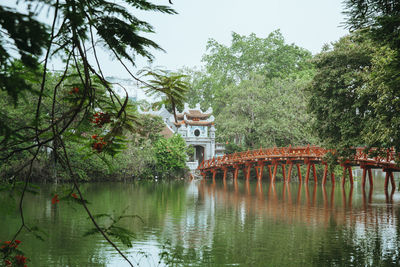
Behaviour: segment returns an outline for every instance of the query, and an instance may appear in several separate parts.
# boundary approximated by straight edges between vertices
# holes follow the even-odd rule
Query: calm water
[[[261,184],[253,180],[247,183],[241,179],[236,183],[230,180],[225,183],[221,181],[165,182],[109,183],[83,185],[82,189],[90,202],[93,213],[126,214],[139,215],[143,220],[129,218],[121,220],[121,225],[136,233],[132,248],[122,248],[137,266],[165,266],[167,262],[180,266],[400,266],[400,193],[396,191],[393,195],[385,195],[381,180],[377,180],[372,193],[368,187],[364,193],[358,181],[352,191],[348,185],[343,189],[337,182],[335,187],[328,185],[324,188],[320,185],[301,185],[295,182],[286,185],[281,182],[271,185],[265,179]],[[37,226],[46,233],[44,242],[25,232],[20,238],[23,242],[21,248],[32,261],[27,266],[128,266],[99,235],[82,237],[92,226],[81,206],[62,201],[56,205],[51,205],[51,198],[55,191],[62,192],[64,186],[41,185],[39,195],[27,195],[25,203],[25,212],[28,224]],[[0,240],[9,240],[20,223],[14,208],[5,208],[16,202],[3,193],[0,197]],[[104,225],[110,222],[100,221]]]

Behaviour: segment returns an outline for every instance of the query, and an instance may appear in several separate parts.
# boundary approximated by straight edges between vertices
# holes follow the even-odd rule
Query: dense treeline
[[[329,46],[325,47],[322,52],[314,57],[313,61],[315,65],[316,73],[309,88],[311,99],[309,109],[314,118],[314,128],[320,139],[329,147],[345,148],[341,151],[353,152],[349,148],[357,146],[379,147],[384,153],[387,149],[394,148],[400,152],[400,51],[399,47],[400,5],[398,1],[361,1],[347,0],[346,2],[347,25],[352,29],[352,33]]]
[[[129,101],[126,110],[130,119],[128,127],[123,131],[125,138],[113,139],[112,145],[106,136],[113,130],[110,126],[112,122],[108,115],[109,107],[105,106],[93,114],[88,114],[78,118],[71,124],[72,129],[64,134],[66,147],[70,152],[71,165],[81,181],[124,180],[183,177],[185,172],[186,148],[183,138],[176,135],[171,138],[167,139],[160,134],[164,126],[162,119],[154,116],[139,114],[136,107],[137,103]],[[59,161],[64,160],[57,155],[61,154],[62,147],[52,143],[39,151],[32,170],[31,181],[67,182],[71,180],[68,172]],[[35,98],[35,94],[29,93],[24,94],[24,99],[14,104],[11,97],[4,92],[0,92],[0,111],[9,129],[17,129],[30,125],[33,120],[34,108],[31,104]],[[15,171],[26,164],[29,159],[30,153],[26,152],[13,154],[12,148],[0,151],[2,156],[7,157],[5,163],[0,166],[0,172],[3,178],[12,179],[18,179],[27,174],[25,168],[15,176]],[[74,102],[79,94],[79,87],[72,87],[73,81],[66,81],[65,85],[61,86],[59,90],[62,96],[58,101],[65,104],[62,109],[66,109],[69,102]],[[50,88],[59,76],[56,72],[48,76],[48,87]],[[46,96],[42,104],[47,110],[51,109],[52,100]],[[97,99],[107,99],[106,91],[98,88]],[[47,88],[44,95],[48,95],[52,92]]]
[[[310,52],[293,44],[287,44],[279,30],[270,34],[265,38],[259,38],[254,34],[243,36],[236,33],[232,33],[232,42],[230,46],[225,46],[212,39],[207,44],[207,52],[203,57],[204,66],[201,70],[191,69],[183,71],[189,74],[192,87],[188,99],[193,106],[197,101],[205,108],[212,107],[216,118],[217,136],[220,142],[227,143],[227,152],[262,147],[297,145],[304,145],[317,142],[311,133],[310,128],[311,118],[306,111],[309,97],[304,89],[313,76],[314,70],[311,61],[312,56]]]

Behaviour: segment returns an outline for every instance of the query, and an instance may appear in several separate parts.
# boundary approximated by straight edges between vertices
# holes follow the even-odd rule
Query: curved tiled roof
[[[201,111],[197,110],[196,110],[191,109],[187,111],[189,112],[185,112],[177,114],[177,117],[182,120],[185,114],[188,118],[193,118],[206,119],[211,116],[211,113],[202,113]]]
[[[175,125],[178,126],[185,124],[187,125],[200,126],[207,126],[214,125],[214,123],[209,121],[201,121],[185,120],[181,120],[183,121],[178,121],[178,123],[174,122]]]

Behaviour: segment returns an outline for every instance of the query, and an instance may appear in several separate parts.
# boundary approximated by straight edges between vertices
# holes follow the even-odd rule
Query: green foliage
[[[270,33],[266,38],[259,38],[253,33],[248,36],[243,36],[233,32],[231,46],[227,47],[219,43],[212,39],[209,40],[206,47],[208,52],[203,58],[208,73],[215,73],[224,77],[225,84],[249,79],[252,73],[264,75],[266,78],[285,77],[293,73],[309,68],[310,64],[306,60],[311,58],[310,52],[291,44],[286,44],[284,38],[279,30]]]
[[[125,58],[134,64],[134,59],[131,52],[151,59],[152,55],[148,52],[148,48],[161,49],[157,44],[141,35],[142,32],[150,33],[154,31],[150,24],[139,19],[127,11],[124,5],[104,0],[96,1],[96,5],[88,1],[65,1],[61,3],[57,0],[42,1],[38,0],[31,1],[15,1],[21,9],[25,9],[29,12],[21,12],[17,9],[4,6],[0,6],[0,27],[5,34],[0,35],[0,89],[5,90],[16,100],[21,92],[31,89],[31,85],[25,81],[24,77],[28,74],[37,75],[37,80],[41,78],[37,71],[39,67],[38,57],[52,45],[57,44],[57,47],[51,50],[51,55],[67,59],[70,52],[77,47],[79,42],[94,42],[92,33],[95,31],[100,42],[106,45],[111,54],[120,58]],[[129,0],[124,3],[134,8],[149,11],[155,11],[170,14],[177,13],[167,6],[153,4],[147,1]],[[44,10],[55,15],[59,22],[50,27],[37,19]],[[25,72],[20,72],[15,69],[14,59],[19,59],[25,68]],[[14,50],[18,52],[16,57],[8,51]]]
[[[110,236],[115,238],[123,244],[128,247],[132,247],[132,239],[135,238],[135,234],[127,228],[116,225],[123,219],[131,218],[136,218],[143,222],[142,218],[137,215],[125,215],[126,208],[122,214],[118,216],[107,214],[99,214],[92,216],[96,219],[102,219],[104,226],[100,227],[102,231]],[[84,236],[89,236],[95,234],[100,232],[97,228],[93,228],[85,232]]]
[[[89,1],[64,1],[52,0],[43,2],[35,1],[18,1],[17,9],[0,6],[0,29],[7,34],[0,37],[0,90],[2,106],[0,112],[2,119],[0,123],[0,160],[14,166],[33,166],[41,157],[54,165],[51,169],[56,169],[60,163],[63,169],[68,170],[69,160],[65,148],[74,146],[73,143],[88,147],[97,153],[114,157],[127,146],[124,134],[135,131],[134,127],[137,123],[135,112],[128,103],[128,98],[122,99],[114,92],[100,70],[96,70],[88,58],[87,50],[96,57],[95,63],[99,69],[101,63],[97,61],[96,44],[101,43],[119,60],[124,58],[134,63],[134,53],[151,59],[148,48],[161,48],[149,39],[140,35],[144,32],[153,32],[152,27],[146,22],[140,20],[128,11],[123,4],[117,4],[104,0],[96,1],[95,5]],[[123,3],[136,9],[172,14],[176,12],[167,6],[153,4],[147,1],[128,0]],[[65,69],[59,73],[48,73],[47,66],[49,58],[59,56],[65,64]],[[43,9],[47,9],[53,20],[51,27],[37,20]],[[40,65],[35,60],[45,51],[44,64]],[[48,159],[43,150],[51,150]],[[73,150],[71,154],[84,154],[79,151]],[[16,101],[22,96],[25,102]],[[9,53],[13,49],[19,53]],[[8,103],[14,102],[14,108]],[[82,177],[86,173],[77,173]],[[25,8],[28,12],[21,12]]]
[[[0,5],[0,28],[3,32],[0,36],[0,90],[5,90],[11,96],[14,103],[16,103],[20,94],[24,91],[33,91],[32,84],[26,81],[28,77],[34,75],[39,75],[39,68],[38,57],[42,54],[43,50],[47,43],[49,37],[48,32],[48,27],[39,21],[31,14],[28,15],[17,12],[16,9]],[[18,53],[10,53],[12,46]],[[10,60],[14,55],[17,55],[17,60]],[[0,129],[5,126],[0,123]]]
[[[244,37],[233,32],[231,46],[226,46],[218,43],[214,40],[209,40],[207,47],[207,53],[202,57],[206,67],[201,71],[186,69],[181,71],[190,75],[188,81],[191,85],[188,101],[191,106],[199,102],[204,110],[211,106],[216,119],[217,137],[219,142],[234,144],[236,148],[232,147],[232,151],[270,146],[302,145],[316,142],[310,131],[310,123],[311,119],[306,112],[306,105],[308,97],[304,89],[313,76],[310,52],[293,44],[286,44],[280,31],[274,31],[265,38],[260,38],[253,34]]]
[[[342,149],[338,155],[350,156],[353,152],[348,148],[356,146],[364,146],[377,147],[383,149],[394,147],[399,151],[400,147],[399,131],[400,126],[399,79],[399,72],[394,63],[397,59],[397,52],[386,46],[381,46],[369,38],[369,36],[359,31],[341,39],[315,57],[316,74],[310,87],[311,97],[309,105],[309,109],[315,117],[314,124],[315,131],[326,146]]]
[[[231,154],[237,152],[241,152],[243,151],[243,147],[240,146],[234,143],[227,142],[225,145],[225,153],[227,154]]]
[[[364,33],[370,40],[363,43],[371,43],[372,51],[370,55],[370,69],[359,92],[359,97],[368,99],[367,103],[360,103],[367,111],[363,114],[366,127],[362,130],[360,139],[370,146],[384,148],[395,147],[398,152],[400,150],[399,125],[400,117],[399,119],[400,104],[398,100],[400,96],[400,18],[400,5],[399,1],[392,0],[384,1],[373,0],[369,1],[363,0],[345,0],[345,13],[347,16],[347,26],[353,30],[358,30]]]
[[[353,35],[341,38],[338,42],[334,43],[332,48],[327,47],[313,59],[316,69],[316,73],[309,88],[312,96],[309,102],[309,110],[315,116],[314,125],[314,130],[325,144],[332,147],[345,147],[361,145],[365,142],[359,136],[365,125],[365,116],[368,112],[368,103],[369,99],[366,97],[361,97],[360,92],[365,85],[371,65],[373,48],[370,42],[357,35]]]
[[[175,135],[172,137],[167,139],[165,138],[161,138],[154,143],[154,150],[155,154],[156,164],[155,168],[160,177],[166,177],[171,174],[179,172],[185,169],[185,165],[187,154],[186,149],[187,151],[185,140],[179,135]]]
[[[143,74],[143,77],[151,78],[144,84],[143,88],[147,89],[146,93],[150,95],[162,95],[166,98],[161,103],[170,105],[175,118],[175,122],[177,122],[176,113],[176,107],[183,107],[184,103],[186,99],[186,94],[188,90],[189,84],[183,79],[187,77],[185,75],[174,73],[159,69],[153,70],[145,69],[139,72],[139,73]]]
[[[290,144],[303,145],[312,142],[313,138],[309,133],[309,119],[306,113],[306,107],[307,99],[302,91],[304,80],[298,79],[273,79],[267,86],[260,75],[252,77],[251,80],[242,81],[239,85],[227,87],[224,91],[226,98],[226,105],[221,111],[215,120],[218,127],[218,137],[221,141],[226,140],[234,141],[234,143],[249,148],[280,146],[287,146]]]
[[[108,138],[110,125],[105,125],[100,128],[94,127],[90,116],[85,120],[81,121],[78,128],[77,126],[74,131],[69,131],[65,133],[65,145],[68,150],[72,168],[81,181],[128,180],[133,178],[146,179],[153,179],[156,174],[160,176],[161,170],[156,170],[156,158],[153,144],[158,141],[162,137],[160,133],[164,127],[164,123],[160,117],[145,115],[140,115],[134,110],[135,106],[127,109],[130,113],[129,117],[134,118],[135,122],[129,130],[125,129],[124,132],[125,137],[123,140],[118,136]],[[31,179],[38,181],[49,180],[52,181],[71,181],[70,173],[57,162],[64,160],[62,156],[62,148],[58,147],[57,151],[47,150],[41,150],[36,158]],[[9,177],[22,178],[26,175],[26,171],[18,174],[16,177],[13,176],[16,170],[29,159],[29,153],[25,153],[9,159],[7,164],[0,166],[0,171],[3,178]],[[29,107],[24,102],[15,107],[11,106],[4,103],[3,108],[9,112],[11,111],[22,115]],[[96,135],[105,139],[109,144],[105,146],[101,152],[93,149],[93,143],[96,142],[92,137]],[[5,190],[10,190],[11,187],[22,190],[24,184],[21,182],[16,182],[11,184],[5,183]],[[174,174],[170,172],[163,177],[173,178]],[[173,170],[178,172],[178,166]],[[183,170],[186,164],[181,165]],[[26,190],[31,191],[30,186]],[[117,153],[122,150],[123,148],[123,153]],[[57,154],[57,160],[54,158]]]
[[[400,46],[400,2],[396,0],[387,0],[383,1],[379,0],[344,0],[345,8],[345,13],[347,16],[347,25],[352,30],[357,30],[362,29],[370,34],[370,36],[379,43],[384,44],[388,44],[391,48],[399,50]]]
[[[395,147],[397,151],[400,151],[400,69],[397,64],[400,50],[396,51],[386,46],[376,48],[372,58],[372,65],[369,77],[367,82],[360,92],[361,97],[368,98],[368,107],[369,111],[366,115],[367,120],[365,128],[362,132],[368,145],[376,147],[385,148]]]

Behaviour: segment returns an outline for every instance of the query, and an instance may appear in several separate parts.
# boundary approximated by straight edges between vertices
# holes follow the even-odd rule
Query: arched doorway
[[[194,152],[194,160],[198,162],[198,164],[202,164],[201,163],[204,159],[204,147],[202,146],[196,145],[198,146],[194,146],[195,151]]]

